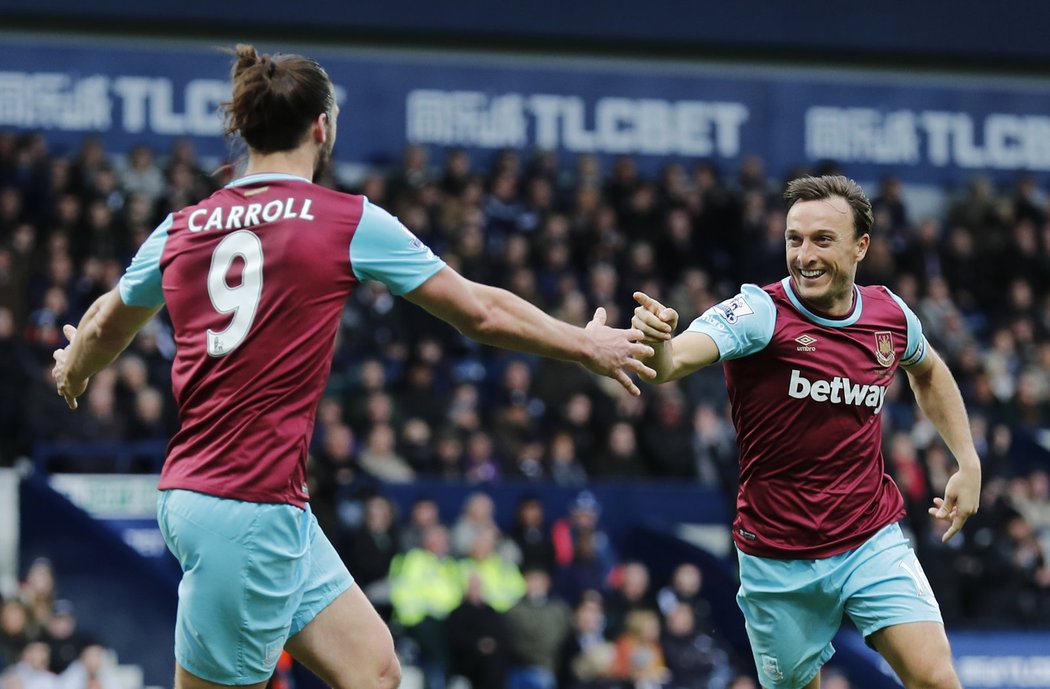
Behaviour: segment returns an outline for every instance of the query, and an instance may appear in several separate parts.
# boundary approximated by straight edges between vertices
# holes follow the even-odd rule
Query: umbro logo
[[[817,347],[813,346],[817,339],[807,334],[804,334],[794,339],[800,346],[797,347],[797,351],[808,352],[815,352]]]

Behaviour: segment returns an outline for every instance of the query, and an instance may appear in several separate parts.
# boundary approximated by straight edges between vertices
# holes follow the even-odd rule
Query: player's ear
[[[328,126],[328,119],[329,117],[327,113],[321,113],[314,121],[311,127],[314,140],[318,143],[326,143],[329,135]]]
[[[856,248],[856,261],[861,261],[865,256],[870,244],[870,235],[866,233],[857,239]]]

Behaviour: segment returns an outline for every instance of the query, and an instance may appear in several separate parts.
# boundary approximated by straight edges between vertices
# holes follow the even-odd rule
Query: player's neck
[[[826,302],[816,303],[805,299],[800,295],[796,294],[800,301],[814,314],[821,317],[833,319],[840,319],[845,318],[851,315],[855,307],[855,290],[851,284],[849,292],[841,297]]]
[[[263,153],[252,151],[249,155],[249,159],[245,175],[268,173],[279,173],[302,177],[312,181],[317,153],[304,145],[294,150],[270,153]]]

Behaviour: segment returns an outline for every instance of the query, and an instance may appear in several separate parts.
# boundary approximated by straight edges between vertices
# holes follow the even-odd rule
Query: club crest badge
[[[892,365],[895,359],[895,354],[892,333],[888,331],[880,331],[874,333],[875,343],[875,353],[878,363],[884,367],[888,367]]]
[[[761,661],[762,671],[771,679],[777,682],[784,680],[784,674],[779,665],[778,658],[764,654],[761,657]]]

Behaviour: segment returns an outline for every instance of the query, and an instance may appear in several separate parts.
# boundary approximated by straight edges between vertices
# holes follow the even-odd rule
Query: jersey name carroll
[[[312,222],[316,219],[311,213],[312,199],[298,199],[289,197],[284,199],[276,199],[263,203],[252,203],[210,208],[198,208],[189,213],[186,220],[187,228],[190,232],[198,232],[221,229],[226,230],[239,229],[282,220],[299,219]]]
[[[363,197],[336,192],[289,175],[263,174],[243,178],[198,203],[172,214],[143,244],[119,284],[125,304],[151,307],[167,305],[178,350],[172,368],[172,386],[182,426],[169,445],[159,487],[187,489],[221,497],[304,506],[307,500],[306,463],[318,403],[327,381],[345,299],[362,280],[382,281],[394,295],[411,291],[438,272],[445,264],[392,216]]]

